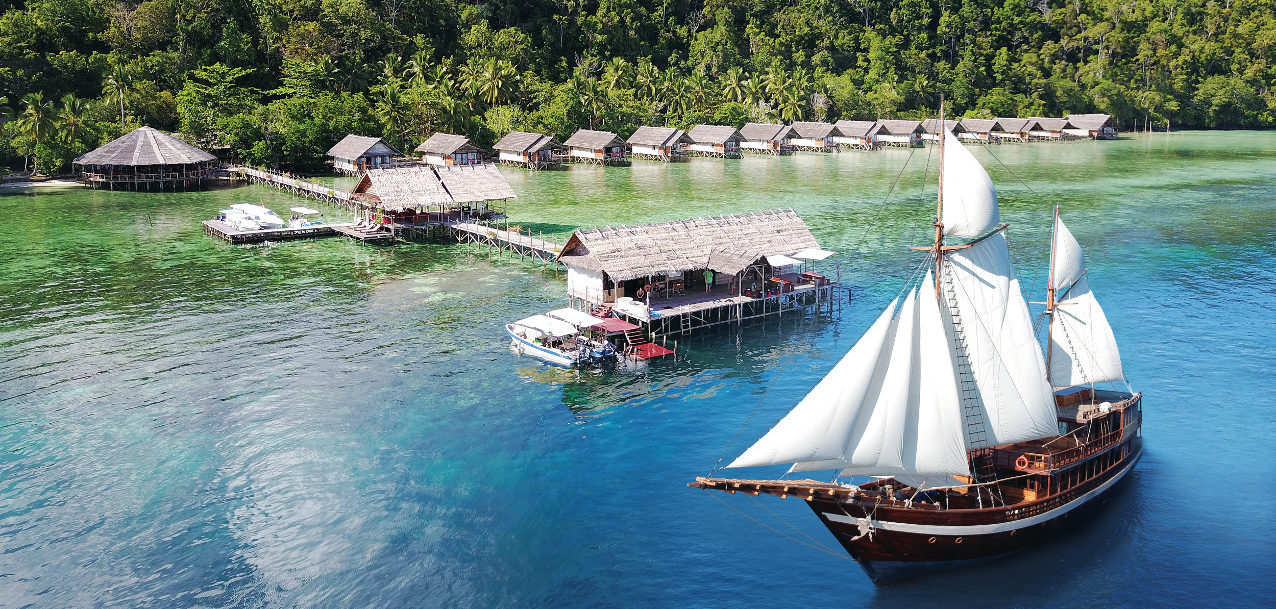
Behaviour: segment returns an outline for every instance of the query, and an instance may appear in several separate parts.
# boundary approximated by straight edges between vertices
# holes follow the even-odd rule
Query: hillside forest
[[[1276,0],[212,0],[0,0],[0,163],[14,171],[63,173],[75,156],[142,124],[174,132],[224,158],[299,171],[320,170],[325,150],[347,133],[379,135],[406,151],[436,131],[467,134],[482,146],[515,129],[566,136],[583,126],[626,135],[642,124],[686,127],[700,123],[931,117],[943,94],[955,116],[1055,116],[1100,111],[1116,116],[1124,128],[1272,128],[1276,123]]]

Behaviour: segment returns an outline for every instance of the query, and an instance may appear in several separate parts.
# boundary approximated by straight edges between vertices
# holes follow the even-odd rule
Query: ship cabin
[[[356,174],[368,169],[390,167],[398,164],[393,160],[397,157],[402,157],[403,153],[380,138],[350,134],[346,136],[327,152],[327,156],[331,157],[334,170],[341,173]]]
[[[1038,127],[1032,119],[1018,118],[997,118],[996,121],[1001,130],[991,132],[992,137],[1002,142],[1027,142],[1030,138],[1030,132]]]
[[[587,311],[612,313],[655,334],[686,333],[692,329],[799,311],[832,309],[832,280],[806,265],[833,255],[821,249],[803,221],[790,209],[634,226],[622,226],[574,231],[557,259],[567,267],[567,293],[573,307]]]
[[[643,126],[638,128],[625,142],[630,146],[630,154],[636,158],[643,158],[667,162],[685,156],[685,146],[692,141],[683,130],[666,127]]]
[[[834,124],[823,122],[796,122],[791,125],[792,133],[790,144],[794,149],[823,152],[833,151],[837,145],[833,139],[841,133]]]
[[[513,190],[495,165],[486,164],[440,166],[414,164],[398,167],[369,169],[362,174],[351,192],[351,200],[366,218],[393,231],[448,221],[466,221],[474,219],[492,219],[503,214],[505,201],[516,197]]]
[[[833,140],[838,146],[868,150],[874,148],[874,144],[871,133],[876,123],[875,121],[845,120],[840,120],[835,123],[838,133],[834,135]]]
[[[891,146],[896,147],[917,147],[922,145],[922,139],[923,129],[920,121],[887,119],[880,119],[870,131],[875,147]]]
[[[1118,135],[1118,128],[1115,119],[1107,114],[1070,114],[1064,118],[1071,124],[1071,128],[1065,128],[1063,132],[1074,136],[1095,139],[1116,139]]]
[[[940,120],[935,118],[922,120],[922,125],[923,129],[922,138],[924,142],[938,142],[942,131],[940,125]],[[959,121],[955,120],[948,119],[944,120],[943,128],[958,137],[964,130]]]
[[[627,162],[625,142],[612,132],[580,129],[564,142],[567,159],[572,161],[605,165],[625,164]]]
[[[482,163],[482,151],[465,136],[441,133],[435,133],[416,148],[414,152],[421,154],[425,164],[449,166],[454,165],[470,165]]]
[[[1065,139],[1072,136],[1066,134],[1065,130],[1074,127],[1065,119],[1059,118],[1033,117],[1029,120],[1035,121],[1036,125],[1035,129],[1029,132],[1029,138],[1036,140],[1058,140]]]
[[[730,158],[734,158],[740,156],[740,143],[742,138],[738,130],[731,126],[715,125],[697,125],[688,131],[687,135],[690,142],[686,147],[686,151],[690,155]]]
[[[162,131],[143,126],[74,159],[73,166],[78,172],[81,180],[88,186],[132,190],[200,188],[210,180],[219,162],[213,155]]]
[[[747,123],[740,130],[741,138],[741,150],[745,152],[779,155],[791,152],[790,139],[792,135],[792,128],[785,125],[757,123]]]
[[[532,169],[542,169],[557,164],[559,144],[550,136],[535,133],[516,131],[506,135],[493,146],[499,163],[521,166]]]
[[[996,120],[988,119],[964,118],[959,122],[963,128],[963,132],[955,135],[961,140],[968,142],[994,143],[1000,140],[993,136],[993,132],[1002,130]]]

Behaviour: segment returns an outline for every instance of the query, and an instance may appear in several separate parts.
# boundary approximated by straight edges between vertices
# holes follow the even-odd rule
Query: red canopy
[[[595,325],[590,328],[592,330],[600,330],[608,334],[617,333],[639,328],[638,326],[618,318],[604,318],[603,322]]]

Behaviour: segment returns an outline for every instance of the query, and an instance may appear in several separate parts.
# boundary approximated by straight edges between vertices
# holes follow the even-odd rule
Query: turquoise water
[[[1109,510],[1068,538],[999,562],[878,589],[846,557],[807,546],[834,542],[802,502],[698,492],[684,485],[764,432],[832,366],[901,284],[913,259],[906,246],[926,243],[934,196],[930,150],[714,160],[535,173],[505,170],[520,198],[509,207],[513,223],[561,237],[577,226],[646,222],[781,207],[798,210],[825,248],[837,250],[856,300],[835,320],[784,320],[681,340],[678,361],[656,362],[645,370],[604,373],[555,370],[509,352],[500,324],[565,302],[562,276],[471,246],[418,243],[375,248],[338,239],[235,248],[202,234],[199,222],[239,199],[265,203],[281,213],[304,201],[258,186],[196,193],[136,194],[64,189],[0,199],[0,607],[135,606],[178,607],[312,606],[715,607],[728,605],[821,606],[991,602],[1005,607],[1164,606],[1226,601],[1245,606],[1276,594],[1276,516],[1265,483],[1275,475],[1276,400],[1270,393],[1276,321],[1276,133],[1233,132],[1135,136],[1117,142],[1011,145],[976,151],[996,181],[1023,285],[1040,297],[1052,205],[1058,203],[1089,257],[1090,281],[1117,332],[1130,382],[1145,393],[1146,457]]]

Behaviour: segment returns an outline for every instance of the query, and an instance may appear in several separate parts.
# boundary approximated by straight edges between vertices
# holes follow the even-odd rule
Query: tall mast
[[[942,92],[941,97],[939,116],[939,148],[940,152],[938,192],[937,199],[937,208],[934,225],[936,228],[934,248],[935,266],[935,288],[937,300],[941,295],[940,290],[941,276],[940,272],[943,256],[943,228],[942,217],[943,195],[944,161],[944,147],[947,133],[946,132],[944,100]]]
[[[1047,379],[1053,389],[1053,382],[1051,378],[1051,367],[1053,319],[1054,308],[1056,304],[1056,290],[1054,274],[1058,224],[1059,220],[1059,206],[1056,205],[1052,227],[1052,233],[1047,291],[1047,299],[1045,313],[1049,316],[1046,349],[1046,367]]]

